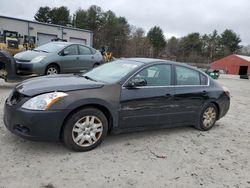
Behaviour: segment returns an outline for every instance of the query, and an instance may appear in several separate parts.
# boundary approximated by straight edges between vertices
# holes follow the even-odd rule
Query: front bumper
[[[4,123],[7,129],[13,133],[21,137],[32,140],[49,141],[58,141],[60,138],[60,133],[63,122],[66,116],[67,112],[62,110],[40,111],[35,111],[23,109],[18,105],[12,105],[14,106],[9,105],[6,100],[4,108]]]
[[[41,64],[43,63],[36,63],[26,62],[22,62],[16,61],[16,68],[18,75],[19,73],[30,74],[39,74],[43,75],[45,73],[45,69],[43,65]]]

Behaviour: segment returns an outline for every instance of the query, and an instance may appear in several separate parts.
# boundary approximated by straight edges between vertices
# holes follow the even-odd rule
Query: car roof
[[[139,58],[135,57],[137,58],[125,58],[121,59],[121,60],[133,62],[137,62],[141,63],[145,65],[146,64],[162,63],[168,63],[174,65],[178,65],[193,69],[204,74],[205,74],[204,72],[195,67],[182,62],[177,62],[169,60],[160,59],[148,58]]]
[[[55,41],[53,41],[50,43],[63,44],[70,45],[75,44],[89,47],[91,48],[91,47],[83,44],[71,42]]]
[[[63,44],[76,44],[72,42],[68,42],[58,41],[53,41],[50,43]]]
[[[161,63],[170,63],[172,64],[185,66],[195,68],[185,63],[178,62],[167,60],[162,59],[146,58],[125,58],[121,60],[133,61],[138,62],[145,64]]]

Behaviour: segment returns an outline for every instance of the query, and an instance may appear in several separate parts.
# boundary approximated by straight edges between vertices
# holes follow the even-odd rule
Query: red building
[[[250,74],[250,56],[246,56],[238,55],[232,54],[234,55],[231,55],[216,61],[211,63],[211,69],[224,70],[226,74],[243,75]]]

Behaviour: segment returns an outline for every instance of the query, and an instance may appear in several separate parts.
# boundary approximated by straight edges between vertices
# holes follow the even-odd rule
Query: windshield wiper
[[[44,50],[40,50],[41,52],[50,53],[48,51]]]
[[[84,77],[86,79],[91,80],[96,82],[98,81],[88,76],[81,76]]]
[[[44,50],[37,50],[33,49],[33,51],[41,52],[50,53],[48,51]]]

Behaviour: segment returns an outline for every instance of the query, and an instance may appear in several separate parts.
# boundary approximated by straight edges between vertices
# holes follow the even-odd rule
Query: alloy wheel
[[[100,138],[103,132],[103,125],[101,121],[98,117],[94,116],[86,116],[77,121],[73,127],[72,132],[72,137],[74,142],[78,145],[82,147],[88,147],[96,143]]]
[[[213,107],[209,107],[204,111],[202,120],[203,124],[204,127],[209,128],[215,123],[216,119],[216,111]]]
[[[58,74],[58,70],[54,67],[50,67],[49,69],[48,67],[47,74],[47,75],[51,75]]]

